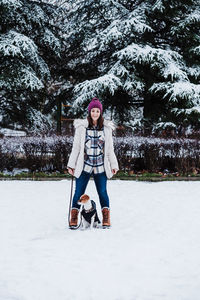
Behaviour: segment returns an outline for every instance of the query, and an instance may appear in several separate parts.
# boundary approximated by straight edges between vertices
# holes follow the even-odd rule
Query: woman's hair
[[[99,130],[101,130],[103,126],[104,119],[101,113],[97,121],[97,126]],[[89,113],[87,117],[89,125],[87,126],[89,127],[93,127],[93,120],[92,120],[90,112]]]

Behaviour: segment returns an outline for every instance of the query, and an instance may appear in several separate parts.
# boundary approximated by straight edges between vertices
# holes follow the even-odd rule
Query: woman
[[[98,98],[93,98],[89,104],[88,109],[88,115],[87,119],[78,119],[74,120],[75,133],[72,150],[69,159],[67,166],[68,172],[72,175],[76,177],[76,186],[73,198],[72,205],[70,223],[70,228],[72,229],[77,226],[80,206],[77,202],[84,193],[91,175],[93,175],[94,180],[99,197],[100,203],[102,210],[103,220],[102,224],[104,228],[111,226],[110,221],[110,212],[109,199],[106,188],[107,178],[110,179],[119,169],[117,160],[114,151],[112,133],[115,127],[112,121],[105,120],[102,116],[102,105]]]

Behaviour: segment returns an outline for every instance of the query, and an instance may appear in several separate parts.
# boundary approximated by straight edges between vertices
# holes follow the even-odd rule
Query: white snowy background
[[[0,234],[1,238],[0,255],[0,300],[74,300],[78,299],[83,300],[103,299],[116,300],[199,300],[200,296],[200,182],[164,182],[156,183],[125,181],[116,180],[108,181],[108,192],[110,197],[112,226],[111,230],[95,229],[84,231],[70,231],[67,226],[67,220],[70,190],[70,180],[52,181],[0,181],[1,194],[0,199]],[[94,180],[90,180],[86,191],[97,203],[100,218],[101,216]]]

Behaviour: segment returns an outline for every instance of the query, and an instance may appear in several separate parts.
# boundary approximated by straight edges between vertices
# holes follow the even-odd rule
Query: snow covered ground
[[[149,183],[117,180],[108,182],[108,192],[110,197],[112,213],[112,226],[111,230],[96,229],[85,231],[72,231],[67,228],[67,219],[70,189],[70,180],[52,182],[14,181],[0,181],[0,235],[1,239],[0,252],[0,300],[91,300],[95,299],[118,300],[200,300],[200,182],[171,182]],[[99,216],[101,216],[93,179],[88,184],[87,192],[98,204]]]

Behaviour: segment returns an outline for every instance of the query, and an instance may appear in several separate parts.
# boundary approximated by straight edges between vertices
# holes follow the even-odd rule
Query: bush
[[[118,158],[119,165],[121,170],[127,171],[133,170],[134,172],[138,172],[144,170],[151,172],[158,172],[162,171],[167,170],[167,172],[178,172],[182,174],[186,174],[191,173],[195,170],[195,172],[199,172],[200,160],[199,156],[200,152],[200,145],[199,140],[191,139],[166,139],[147,137],[140,137],[128,136],[130,137],[118,138],[114,139],[115,148],[115,152]]]
[[[199,174],[200,156],[200,143],[198,139],[165,139],[149,137],[127,136],[125,137],[114,137],[114,145],[115,151],[119,164],[120,170],[125,171],[131,171],[135,173],[144,171],[154,173],[165,171],[166,172],[178,172],[182,174],[186,174],[195,172]],[[15,168],[23,169],[27,169],[31,172],[63,172],[66,168],[68,160],[71,150],[73,141],[73,137],[52,135],[54,136],[34,137],[6,138],[0,139],[0,171],[6,170],[11,171]]]

